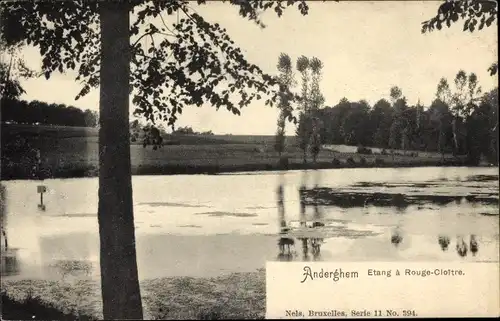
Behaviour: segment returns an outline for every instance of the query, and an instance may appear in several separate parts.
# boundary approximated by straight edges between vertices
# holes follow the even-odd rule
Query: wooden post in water
[[[40,193],[40,204],[38,204],[38,208],[43,211],[45,211],[46,208],[44,204],[43,203],[43,195],[47,190],[46,191],[46,186],[42,185],[38,185],[40,186],[37,186],[37,192]]]

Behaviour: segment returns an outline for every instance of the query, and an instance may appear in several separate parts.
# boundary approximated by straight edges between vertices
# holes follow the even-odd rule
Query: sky
[[[444,76],[452,85],[454,76],[461,69],[476,73],[484,92],[496,86],[498,77],[491,77],[487,69],[497,58],[498,43],[496,25],[473,33],[462,31],[463,22],[428,34],[421,34],[421,23],[434,16],[441,2],[435,1],[381,1],[309,2],[310,13],[303,17],[296,8],[288,8],[280,19],[272,10],[263,14],[262,19],[267,27],[263,29],[238,15],[237,7],[214,1],[207,5],[196,7],[196,11],[210,21],[219,23],[242,50],[248,61],[257,65],[270,74],[277,74],[276,64],[280,52],[288,53],[294,62],[301,55],[318,58],[324,63],[323,74],[320,86],[327,106],[334,106],[343,96],[352,101],[366,100],[372,105],[381,98],[389,98],[389,91],[392,86],[400,86],[410,105],[420,102],[428,106],[433,99],[439,79]],[[186,108],[175,126],[190,126],[197,131],[212,130],[215,134],[254,135],[271,135],[275,134],[278,111],[274,108],[264,106],[264,101],[258,101],[243,109],[239,117],[222,108],[218,111],[209,105]],[[86,96],[77,101],[73,100],[82,86],[75,80],[76,74],[71,72],[66,74],[54,73],[48,81],[44,77],[21,81],[27,93],[21,98],[27,100],[39,100],[51,103],[62,103],[85,109],[98,110],[98,89],[94,89]],[[24,58],[30,67],[39,68],[42,59],[36,49],[27,47],[23,52]],[[293,134],[294,129],[292,124],[287,124],[287,134]]]

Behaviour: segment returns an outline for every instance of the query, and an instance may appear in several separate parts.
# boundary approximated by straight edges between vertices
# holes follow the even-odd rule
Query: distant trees
[[[29,102],[23,100],[19,100],[15,98],[1,97],[0,108],[2,118],[2,122],[11,122],[21,124],[37,124],[82,127],[96,127],[98,124],[98,115],[96,111],[92,111],[88,109],[84,110],[63,104],[50,104],[36,100]]]
[[[198,132],[194,130],[193,129],[193,128],[189,126],[184,126],[186,127],[180,127],[172,131],[172,134],[185,135],[214,135],[214,134],[211,130],[202,132]]]
[[[390,135],[390,128],[392,124],[393,110],[390,103],[386,99],[382,99],[376,102],[370,114],[370,123],[373,129],[372,129],[374,133],[372,145],[377,147],[384,148],[389,148],[388,142]]]
[[[391,103],[384,99],[379,99],[372,108],[365,101],[351,102],[344,98],[334,106],[323,108],[319,114],[321,121],[324,125],[321,132],[321,141],[325,144],[344,144],[356,146],[372,146],[383,148],[440,152],[443,158],[445,153],[467,156],[471,164],[477,164],[481,156],[485,156],[492,163],[498,163],[498,87],[482,96],[477,77],[473,73],[468,74],[460,70],[456,78],[456,88],[452,91],[446,79],[442,78],[437,85],[436,98],[426,109],[419,101],[416,105],[409,105],[400,88],[394,86],[390,91]]]

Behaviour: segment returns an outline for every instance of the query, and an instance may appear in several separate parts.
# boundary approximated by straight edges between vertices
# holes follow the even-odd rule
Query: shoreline
[[[197,175],[201,174],[210,175],[215,175],[229,173],[256,172],[265,171],[278,171],[301,170],[328,169],[361,168],[398,168],[441,167],[488,167],[488,165],[481,165],[471,166],[462,160],[444,160],[413,159],[406,161],[397,160],[395,161],[386,161],[382,163],[368,162],[325,162],[309,163],[305,164],[296,162],[285,165],[277,163],[255,163],[231,165],[232,164],[212,165],[195,165],[173,164],[144,165],[132,166],[132,175],[136,176],[147,175]],[[14,180],[18,180],[80,178],[85,178],[98,177],[98,166],[91,164],[80,164],[54,168],[46,167],[41,170],[41,175],[32,176],[26,169],[26,167],[14,166],[10,168],[3,166],[0,175],[0,179],[5,181]]]

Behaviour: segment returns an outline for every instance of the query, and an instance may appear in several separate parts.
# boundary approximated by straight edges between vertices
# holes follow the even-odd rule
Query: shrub
[[[348,159],[347,157],[346,164],[351,165],[355,165],[356,163],[352,157],[349,157]]]
[[[360,164],[362,165],[366,165],[367,163],[366,158],[362,157],[360,157]]]
[[[388,155],[388,151],[387,153],[386,149],[382,149],[381,151],[381,155]]]
[[[375,158],[375,163],[376,165],[380,165],[384,164],[384,160],[380,158]]]
[[[333,158],[331,164],[332,162],[332,165],[336,166],[340,166],[341,164],[340,160],[336,159],[338,158]]]
[[[369,148],[367,148],[362,146],[358,146],[357,151],[358,154],[372,154],[372,150]]]

